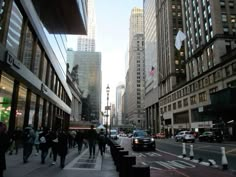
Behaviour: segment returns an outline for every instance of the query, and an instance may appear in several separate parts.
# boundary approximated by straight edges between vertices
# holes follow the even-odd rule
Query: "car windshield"
[[[115,131],[111,131],[110,135],[111,134],[112,135],[116,135],[116,132]]]
[[[147,136],[148,135],[147,132],[143,131],[137,131],[139,132],[135,132],[134,135],[135,137],[140,136]]]

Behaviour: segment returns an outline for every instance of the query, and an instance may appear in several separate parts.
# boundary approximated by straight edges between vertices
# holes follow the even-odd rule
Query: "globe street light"
[[[108,84],[106,88],[107,96],[107,104],[106,108],[107,112],[106,115],[106,137],[108,134],[108,117],[109,103],[109,96],[110,88]]]

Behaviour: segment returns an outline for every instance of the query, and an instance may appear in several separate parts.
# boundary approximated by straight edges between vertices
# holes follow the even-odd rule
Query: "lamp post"
[[[108,117],[109,103],[109,96],[110,88],[108,84],[106,88],[107,96],[107,102],[106,111],[107,109],[106,116],[106,137],[108,134]]]

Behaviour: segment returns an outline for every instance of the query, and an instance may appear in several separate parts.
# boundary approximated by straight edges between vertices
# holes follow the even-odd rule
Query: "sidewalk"
[[[22,148],[17,155],[10,155],[6,154],[7,169],[4,173],[4,177],[79,177],[77,176],[86,177],[117,177],[120,175],[117,171],[110,153],[110,148],[108,147],[104,156],[102,157],[98,152],[98,147],[96,150],[96,155],[94,159],[89,159],[88,148],[83,150],[82,154],[78,154],[77,148],[70,149],[68,154],[66,158],[66,164],[64,169],[61,169],[59,163],[61,157],[58,157],[56,165],[51,165],[52,160],[48,156],[44,165],[40,163],[40,155],[35,156],[35,150],[30,157],[28,163],[24,164],[22,158]]]

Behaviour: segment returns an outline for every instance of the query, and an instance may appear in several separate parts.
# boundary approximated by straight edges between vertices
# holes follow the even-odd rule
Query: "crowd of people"
[[[61,129],[54,131],[49,129],[45,127],[43,129],[35,130],[30,125],[24,128],[22,132],[18,127],[11,133],[7,132],[7,128],[4,123],[0,122],[0,177],[3,177],[3,173],[6,168],[6,161],[5,154],[8,152],[9,155],[18,154],[19,148],[23,147],[23,163],[28,163],[29,159],[32,154],[34,147],[36,156],[40,154],[41,164],[45,164],[45,161],[48,155],[52,158],[52,165],[55,165],[57,160],[57,156],[60,156],[60,167],[64,169],[66,157],[69,148],[75,148],[77,145],[79,155],[83,149],[89,148],[89,158],[95,158],[96,143],[98,144],[101,157],[105,152],[105,147],[107,142],[105,134],[102,128],[98,133],[92,124],[88,131],[73,131],[67,132]]]

